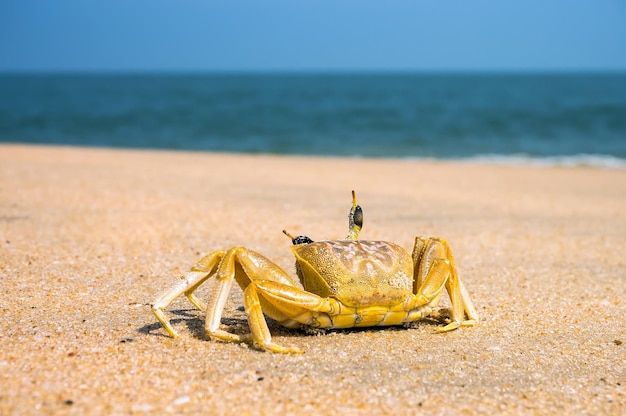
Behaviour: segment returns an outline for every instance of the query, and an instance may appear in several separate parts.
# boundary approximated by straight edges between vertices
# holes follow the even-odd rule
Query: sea
[[[0,142],[126,148],[341,157],[453,160],[513,164],[577,165],[626,168],[626,73],[243,73],[102,73],[66,74],[0,73]]]

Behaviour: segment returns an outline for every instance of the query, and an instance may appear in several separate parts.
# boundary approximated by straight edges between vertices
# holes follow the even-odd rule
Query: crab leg
[[[301,351],[296,348],[286,348],[273,343],[263,314],[267,315],[285,327],[293,328],[302,325],[286,315],[265,299],[259,297],[255,288],[255,282],[259,280],[268,280],[286,286],[295,288],[295,283],[286,273],[275,264],[260,254],[242,247],[236,247],[229,250],[225,255],[217,271],[217,283],[213,288],[207,309],[205,331],[209,337],[230,342],[249,342],[253,340],[260,346],[265,349],[276,352],[296,353]],[[235,280],[244,292],[244,305],[248,318],[251,334],[241,336],[219,329],[223,310]]]
[[[449,263],[449,273],[445,282],[445,286],[451,301],[451,318],[452,322],[438,329],[439,332],[446,332],[456,329],[461,326],[468,326],[475,325],[478,321],[478,315],[476,313],[469,297],[458,276],[455,269]],[[464,320],[465,316],[466,310],[469,320]]]
[[[289,317],[293,320],[303,324],[318,327],[322,326],[329,327],[316,320],[321,317],[324,323],[329,322],[329,318],[324,319],[324,315],[329,314],[333,316],[337,316],[341,315],[343,307],[339,302],[331,298],[324,298],[296,287],[285,285],[281,283],[267,280],[259,280],[254,282],[255,290],[260,294],[262,298]]]
[[[231,291],[234,279],[230,278],[220,278],[218,271],[218,280],[212,289],[209,303],[206,310],[205,332],[209,337],[230,342],[250,342],[250,334],[241,336],[219,329],[222,313]]]
[[[303,324],[316,328],[345,328],[384,325],[397,325],[403,323],[407,313],[402,302],[394,307],[382,306],[368,306],[356,307],[345,305],[338,300],[331,297],[322,297],[298,288],[271,281],[260,280],[252,282],[261,299],[265,299],[275,307],[279,309],[292,319]]]
[[[174,300],[184,293],[190,302],[197,308],[201,310],[205,309],[204,303],[199,299],[193,293],[197,288],[214,274],[221,259],[223,258],[225,251],[221,250],[209,254],[203,258],[186,273],[185,273],[175,285],[158,294],[152,306],[153,313],[169,334],[172,337],[177,337],[177,333],[172,327],[170,322],[165,315],[163,309],[170,305]]]
[[[415,309],[409,313],[417,319],[427,315],[430,311],[430,306],[438,303],[444,287],[448,293],[451,303],[452,322],[437,330],[441,332],[451,331],[461,326],[469,326],[478,323],[479,318],[470,298],[457,273],[452,254],[449,246],[446,240],[433,238],[429,239],[417,237],[413,253],[415,276],[416,290],[411,307]],[[464,320],[466,313],[468,318]]]
[[[454,295],[459,298],[457,301],[457,310],[452,312],[453,320],[459,322],[461,326],[472,326],[479,323],[479,316],[475,309],[467,291],[464,285],[457,276],[458,285],[456,289],[447,288],[448,292],[452,290],[459,293]],[[464,313],[467,315],[468,319],[463,321]]]
[[[256,343],[262,348],[269,351],[279,353],[303,353],[302,350],[296,347],[284,347],[272,342],[272,338],[264,316],[263,311],[256,287],[255,283],[251,283],[244,291],[244,305],[245,309],[248,314],[248,319],[252,335]]]
[[[462,326],[472,326],[478,324],[479,320],[479,316],[463,283],[458,275],[455,265],[454,259],[449,245],[446,240],[441,240],[446,249],[446,256],[450,263],[450,275],[446,283],[446,289],[450,297],[453,306],[452,313],[452,320]],[[468,319],[464,320],[466,314]],[[443,327],[444,332],[446,327]]]

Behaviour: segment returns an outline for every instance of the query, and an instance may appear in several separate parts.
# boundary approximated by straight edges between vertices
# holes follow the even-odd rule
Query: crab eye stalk
[[[356,241],[361,230],[363,225],[363,212],[361,207],[357,203],[356,195],[354,189],[352,192],[352,206],[349,215],[349,232],[346,238],[350,240]]]
[[[315,242],[307,236],[297,236],[295,237],[289,233],[285,230],[281,231],[292,240],[292,244],[294,245],[307,244]]]

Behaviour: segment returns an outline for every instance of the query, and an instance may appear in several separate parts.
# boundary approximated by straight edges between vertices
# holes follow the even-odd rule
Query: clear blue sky
[[[0,70],[58,71],[132,71],[277,70],[281,71],[338,70],[449,70],[496,70],[515,71],[538,70],[626,70],[626,0],[529,0],[516,2],[493,0],[389,0],[222,0],[0,0]]]

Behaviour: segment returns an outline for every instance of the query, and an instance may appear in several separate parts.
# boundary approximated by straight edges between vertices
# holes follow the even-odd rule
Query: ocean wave
[[[503,165],[543,166],[572,167],[590,167],[614,169],[626,169],[626,159],[608,155],[585,154],[554,156],[509,155],[489,154],[477,155],[466,158],[453,159],[453,160],[466,163],[481,163]]]

